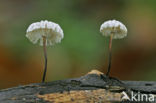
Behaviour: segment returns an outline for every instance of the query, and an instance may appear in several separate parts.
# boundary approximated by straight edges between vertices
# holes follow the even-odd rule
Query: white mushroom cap
[[[103,36],[108,36],[113,35],[113,39],[120,39],[125,37],[126,35],[127,37],[127,29],[125,25],[118,21],[114,20],[110,20],[105,22],[101,25],[100,29],[100,33],[101,32]]]
[[[26,32],[26,36],[31,42],[35,44],[38,43],[42,46],[43,44],[43,35],[46,39],[46,43],[47,47],[49,45],[53,45],[53,44],[61,42],[61,38],[62,40],[64,36],[63,31],[59,25],[53,22],[45,20],[45,21],[36,22],[31,24],[28,28]]]

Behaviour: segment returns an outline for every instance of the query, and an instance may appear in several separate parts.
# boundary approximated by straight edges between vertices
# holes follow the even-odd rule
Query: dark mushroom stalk
[[[45,61],[44,71],[42,79],[42,83],[46,81],[45,80],[47,69],[47,55],[46,42],[46,38],[47,37],[43,36],[43,49]]]
[[[110,35],[109,44],[109,55],[108,59],[109,57],[108,63],[108,67],[107,71],[106,76],[109,76],[110,71],[111,67],[112,57],[112,43],[113,35]]]

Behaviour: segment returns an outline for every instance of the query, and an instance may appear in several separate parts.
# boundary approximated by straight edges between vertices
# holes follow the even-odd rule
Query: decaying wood
[[[123,101],[122,100],[123,95],[123,91],[128,94],[132,91],[147,94],[151,94],[155,95],[156,93],[156,82],[136,81],[121,81],[117,79],[113,78],[109,78],[99,71],[93,70],[84,76],[77,78],[57,81],[45,83],[31,84],[30,85],[22,86],[6,89],[0,91],[0,103],[137,103],[135,102],[131,102],[127,100]],[[139,103],[146,103],[144,102],[136,102]],[[148,103],[150,102],[145,102]]]

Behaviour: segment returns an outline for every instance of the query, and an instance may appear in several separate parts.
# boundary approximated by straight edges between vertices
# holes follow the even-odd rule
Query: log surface
[[[117,79],[113,78],[109,78],[104,75],[104,74],[99,72],[99,71],[94,70],[84,76],[77,78],[62,80],[45,83],[39,83],[22,86],[6,89],[0,91],[0,103],[132,103],[134,102],[126,101],[122,101],[123,94],[122,93],[123,91],[127,93],[127,94],[131,91],[138,92],[146,94],[151,94],[155,95],[156,93],[156,82],[142,81],[121,81]],[[139,103],[146,103],[144,102],[136,102]],[[145,102],[148,103],[150,102]],[[151,102],[154,103],[156,102]]]

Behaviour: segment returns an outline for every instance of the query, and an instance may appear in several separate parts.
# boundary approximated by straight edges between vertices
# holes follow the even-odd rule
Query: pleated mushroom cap
[[[43,45],[43,37],[47,38],[46,39],[46,44],[47,46],[56,44],[57,43],[61,42],[62,38],[63,40],[64,35],[63,31],[59,25],[53,22],[45,20],[45,21],[36,22],[31,24],[28,28],[26,32],[26,36],[33,44],[37,44],[38,42],[42,47]]]
[[[127,37],[127,29],[125,25],[118,21],[114,20],[110,20],[105,22],[101,25],[100,29],[100,33],[101,32],[103,36],[108,36],[113,35],[113,39],[121,39],[125,37],[126,35]]]

